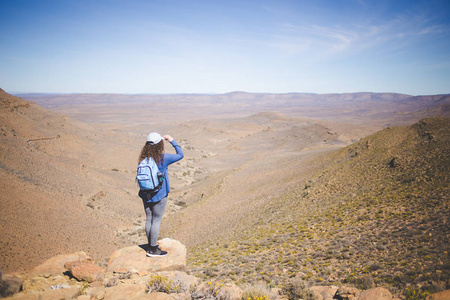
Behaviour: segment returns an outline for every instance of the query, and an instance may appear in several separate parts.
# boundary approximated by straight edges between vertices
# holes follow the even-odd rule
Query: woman
[[[162,136],[157,133],[153,132],[148,135],[146,145],[142,148],[138,163],[147,158],[153,158],[164,178],[160,190],[155,194],[148,194],[147,192],[140,190],[139,193],[139,197],[143,200],[146,216],[145,230],[149,245],[149,249],[147,252],[147,256],[152,257],[160,257],[166,255],[167,251],[162,251],[157,244],[161,221],[164,213],[167,202],[167,196],[170,191],[170,188],[167,169],[168,165],[180,160],[184,157],[183,151],[176,141],[169,135]],[[169,141],[176,150],[176,154],[172,154],[164,153],[164,140]]]

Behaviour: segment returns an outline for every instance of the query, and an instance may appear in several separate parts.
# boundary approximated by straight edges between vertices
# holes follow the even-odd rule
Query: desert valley
[[[381,285],[403,299],[407,290],[425,295],[450,289],[449,237],[450,111],[450,95],[415,96],[390,93],[311,94],[260,94],[240,92],[214,95],[195,94],[156,95],[94,94],[34,94],[12,95],[0,89],[0,196],[0,270],[5,273],[26,272],[55,255],[85,251],[100,265],[106,265],[109,254],[123,247],[145,244],[144,224],[145,215],[134,178],[139,153],[149,131],[172,135],[184,149],[184,159],[168,168],[172,189],[159,237],[176,240],[187,247],[187,268],[189,273],[207,281],[233,281],[236,285],[260,284],[278,288],[295,279],[305,287],[316,285],[349,285],[364,289]],[[172,147],[166,143],[166,151],[173,152]]]

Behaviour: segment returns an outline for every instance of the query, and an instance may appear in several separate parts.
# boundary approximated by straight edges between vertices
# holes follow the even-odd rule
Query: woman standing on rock
[[[170,192],[170,188],[167,169],[170,164],[180,160],[184,157],[183,151],[176,141],[169,135],[162,136],[158,133],[153,132],[148,135],[146,143],[142,149],[138,161],[140,163],[144,160],[149,159],[147,160],[153,159],[162,174],[162,184],[156,193],[149,193],[141,189],[139,192],[139,197],[143,200],[146,216],[145,230],[149,245],[149,249],[147,252],[147,256],[154,257],[158,257],[166,255],[167,251],[162,251],[157,244],[161,221],[166,207],[168,193]],[[176,154],[172,154],[164,153],[164,140],[168,141],[175,148]]]

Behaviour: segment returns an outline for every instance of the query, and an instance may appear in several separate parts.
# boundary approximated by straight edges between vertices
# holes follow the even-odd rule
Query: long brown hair
[[[139,164],[143,159],[148,158],[153,158],[157,165],[162,164],[164,159],[164,140],[161,140],[159,143],[155,144],[151,144],[147,142],[142,149],[138,160]]]

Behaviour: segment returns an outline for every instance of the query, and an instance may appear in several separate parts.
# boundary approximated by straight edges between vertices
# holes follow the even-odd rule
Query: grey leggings
[[[145,229],[148,242],[150,246],[156,246],[160,229],[161,221],[166,207],[167,201],[167,197],[164,197],[161,201],[153,203],[144,202],[144,205],[146,214],[146,218]]]

